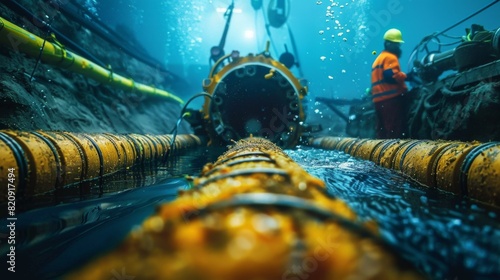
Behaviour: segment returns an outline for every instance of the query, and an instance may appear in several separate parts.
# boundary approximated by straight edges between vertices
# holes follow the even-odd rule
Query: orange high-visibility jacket
[[[397,56],[387,51],[382,51],[372,65],[371,84],[371,89],[373,102],[378,102],[399,96],[407,91],[407,87],[405,83],[406,74],[401,71],[400,65]]]

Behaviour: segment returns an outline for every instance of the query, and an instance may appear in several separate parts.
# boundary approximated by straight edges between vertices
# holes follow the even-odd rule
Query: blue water
[[[5,225],[9,223],[5,218],[1,218],[0,239],[0,279],[29,279],[35,277],[39,279],[55,279],[87,261],[119,244],[134,227],[140,225],[144,219],[152,214],[158,205],[175,199],[179,190],[190,188],[186,175],[197,176],[205,163],[214,161],[224,148],[207,150],[204,146],[184,152],[182,155],[172,155],[167,164],[155,167],[149,166],[138,166],[126,172],[105,177],[102,181],[93,181],[83,195],[80,188],[68,188],[64,192],[42,197],[33,202],[16,201],[16,227],[15,231],[16,251],[16,273],[7,273],[6,256],[8,249],[6,242],[8,231]]]
[[[290,4],[290,12],[286,24],[279,28],[271,28],[267,31],[263,9],[257,11],[252,8],[251,1],[234,1],[236,11],[231,20],[225,45],[225,54],[237,49],[243,55],[262,52],[265,48],[267,39],[271,42],[270,53],[276,59],[287,49],[294,54],[302,69],[303,77],[308,80],[312,100],[316,97],[360,98],[370,84],[371,65],[375,58],[373,51],[380,52],[383,47],[383,33],[390,28],[399,28],[403,33],[404,43],[402,47],[403,53],[400,62],[406,73],[411,52],[425,36],[444,30],[469,16],[494,1],[442,0],[392,0],[388,1],[370,0],[335,1],[321,0],[299,1],[283,1]],[[207,1],[203,0],[183,1],[152,0],[148,1],[130,0],[105,1],[87,0],[89,9],[98,15],[103,22],[113,29],[125,25],[150,55],[171,69],[183,69],[180,74],[200,85],[208,73],[209,49],[219,44],[226,22],[224,12],[232,0]],[[470,28],[471,24],[480,24],[490,31],[499,27],[500,3],[496,5],[460,24],[445,33],[455,38],[440,37],[441,43],[452,43],[465,34],[465,28]],[[296,52],[292,50],[292,33],[296,46]],[[431,51],[438,50],[438,44],[429,46]],[[262,2],[266,10],[270,4],[271,0]],[[443,46],[442,51],[449,50],[456,46]],[[290,70],[299,76],[298,66]]]
[[[325,181],[331,195],[345,200],[359,216],[360,221],[375,220],[379,225],[382,237],[397,247],[404,258],[409,260],[433,279],[500,279],[500,211],[480,204],[458,198],[450,194],[427,188],[399,173],[377,166],[372,162],[356,159],[342,152],[300,147],[286,152],[307,171]],[[212,163],[218,154],[201,149],[193,153],[183,156],[148,179],[153,184],[112,193],[106,193],[97,198],[83,199],[79,202],[67,203],[25,212],[17,216],[16,241],[18,277],[32,277],[36,275],[38,279],[48,279],[62,275],[69,270],[116,246],[130,231],[152,213],[157,205],[175,199],[178,190],[189,188],[189,183],[178,174],[198,175],[206,159]],[[5,246],[2,246],[1,261],[5,261]]]
[[[383,237],[402,251],[405,257],[434,279],[500,279],[500,211],[471,201],[464,200],[445,192],[423,186],[402,174],[378,166],[371,162],[354,158],[342,152],[313,149],[307,147],[288,151],[289,155],[309,172],[325,181],[328,187],[329,193],[346,201],[359,216],[360,220],[374,220],[378,222]]]
[[[39,279],[46,279],[61,275],[69,269],[80,265],[94,256],[114,247],[136,226],[140,225],[144,219],[153,213],[155,208],[158,204],[173,200],[176,196],[178,190],[187,187],[185,179],[172,179],[165,182],[150,186],[122,191],[114,194],[109,194],[100,198],[34,210],[18,215],[16,225],[16,238],[17,264],[16,279],[35,276]],[[2,246],[2,263],[5,263],[5,247]]]

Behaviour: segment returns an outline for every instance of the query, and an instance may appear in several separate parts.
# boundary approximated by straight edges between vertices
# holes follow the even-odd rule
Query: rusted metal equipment
[[[190,190],[181,192],[175,201],[163,205],[125,240],[119,247],[69,275],[69,279],[107,279],[113,269],[125,267],[127,275],[144,279],[307,279],[423,279],[421,275],[399,256],[395,249],[378,237],[376,224],[372,222],[359,223],[355,213],[341,200],[327,195],[324,182],[306,172],[276,145],[269,141],[259,138],[248,138],[239,141],[213,163],[205,166],[200,177],[194,179],[194,187]]]

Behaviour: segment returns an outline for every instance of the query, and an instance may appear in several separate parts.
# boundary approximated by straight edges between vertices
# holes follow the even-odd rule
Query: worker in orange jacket
[[[372,102],[373,100],[377,117],[377,137],[381,139],[394,138],[404,138],[404,134],[405,118],[406,114],[404,98],[403,95],[408,91],[405,81],[407,77],[401,70],[399,59],[402,52],[400,46],[403,43],[401,30],[396,29],[389,29],[384,35],[384,49],[375,60],[372,66],[371,83]]]

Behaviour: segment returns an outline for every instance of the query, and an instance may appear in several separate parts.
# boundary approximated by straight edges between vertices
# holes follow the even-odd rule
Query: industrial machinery
[[[425,39],[418,47],[423,48],[426,55],[421,61],[417,56],[409,63],[413,63],[413,70],[422,82],[413,82],[413,88],[408,95],[409,102],[408,129],[409,136],[414,138],[471,140],[488,141],[500,139],[500,127],[498,123],[490,121],[500,116],[500,101],[498,97],[500,93],[500,28],[492,31],[486,30],[481,25],[472,25],[457,47],[444,52],[430,52],[427,47],[428,42],[436,41],[435,36]],[[452,73],[446,77],[445,73]]]
[[[203,108],[204,127],[212,143],[229,143],[233,140],[238,140],[251,135],[263,137],[281,146],[292,147],[296,145],[303,129],[302,125],[305,119],[305,115],[302,100],[307,93],[305,82],[298,79],[281,63],[271,58],[267,51],[260,54],[240,57],[238,52],[234,52],[220,59],[213,67],[208,78],[203,81],[203,90],[211,95],[211,97],[205,97]],[[219,71],[215,72],[225,59],[231,61]]]
[[[491,120],[500,118],[500,28],[493,30],[486,30],[482,26],[474,24],[460,40],[455,48],[443,52],[440,47],[448,44],[440,43],[439,34],[428,35],[416,46],[408,62],[409,68],[407,72],[412,88],[406,95],[408,108],[407,129],[406,138],[423,139],[443,139],[469,141],[473,140],[488,141],[500,139],[500,124]],[[350,106],[349,116],[342,119],[346,119],[346,135],[353,137],[369,137],[374,134],[375,112],[370,98],[366,97]],[[437,50],[430,50],[433,44],[437,46]],[[320,102],[329,103],[328,99]]]
[[[226,23],[219,44],[210,49],[210,72],[202,85],[205,97],[205,101],[201,111],[190,110],[191,116],[186,118],[200,137],[208,136],[210,145],[218,145],[227,144],[251,136],[257,136],[267,139],[281,147],[293,147],[297,144],[304,129],[305,113],[304,98],[307,93],[307,81],[294,76],[290,69],[295,66],[300,69],[298,60],[295,55],[289,52],[285,43],[286,51],[280,55],[279,61],[274,59],[269,50],[272,41],[268,41],[265,50],[260,53],[241,56],[239,51],[233,51],[227,55],[224,49],[234,7],[233,1],[225,11]],[[270,38],[269,26],[278,28],[286,23],[289,2],[279,1],[269,5],[266,26],[267,32]],[[262,4],[255,0],[252,4],[256,12],[262,8]],[[294,54],[296,49],[291,32],[289,28]]]

